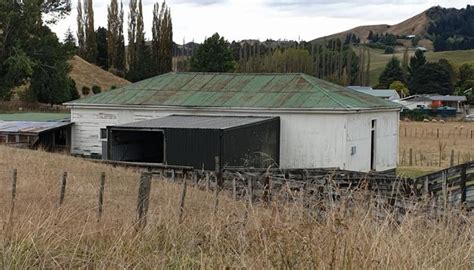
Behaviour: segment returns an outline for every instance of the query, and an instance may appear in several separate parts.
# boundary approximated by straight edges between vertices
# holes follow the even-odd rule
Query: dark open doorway
[[[370,168],[373,171],[377,170],[376,169],[376,134],[376,120],[372,120],[371,123],[371,148],[370,150],[371,152],[370,165],[371,163]]]
[[[112,131],[109,150],[109,159],[118,161],[137,162],[160,163],[165,163],[165,148],[164,135],[163,131],[155,130],[152,131],[138,130],[118,129]]]

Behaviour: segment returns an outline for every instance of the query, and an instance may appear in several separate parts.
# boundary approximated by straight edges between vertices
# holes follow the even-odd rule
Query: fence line
[[[469,162],[417,178],[400,178],[395,176],[378,173],[367,173],[330,169],[293,169],[289,170],[271,169],[227,168],[223,170],[209,171],[196,170],[192,171],[172,169],[165,169],[146,171],[140,175],[137,195],[136,218],[136,231],[141,230],[146,226],[149,206],[153,175],[165,177],[170,181],[182,184],[182,189],[178,204],[178,223],[182,223],[185,216],[185,201],[187,194],[187,186],[190,182],[195,188],[214,193],[214,215],[218,210],[220,192],[225,191],[232,199],[245,201],[248,210],[256,204],[268,205],[269,201],[287,200],[298,202],[308,208],[314,207],[322,202],[331,203],[351,194],[356,190],[364,190],[382,206],[394,208],[397,213],[404,214],[423,198],[428,198],[434,207],[445,210],[451,207],[463,206],[469,211],[474,210],[474,162]],[[102,172],[98,184],[97,222],[100,222],[104,209],[104,194],[106,182],[106,173]],[[69,173],[64,172],[60,181],[59,200],[59,207],[67,200],[66,186]],[[17,189],[17,172],[15,168],[12,173],[12,190],[10,220],[13,213]],[[113,196],[130,196],[132,195],[113,191]]]

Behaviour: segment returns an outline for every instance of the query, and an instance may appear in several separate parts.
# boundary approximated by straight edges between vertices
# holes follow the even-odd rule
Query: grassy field
[[[451,166],[451,162],[455,165],[469,161],[474,159],[474,123],[470,122],[455,122],[439,123],[411,122],[401,121],[400,128],[399,173],[403,173],[408,176],[418,176],[428,172],[436,171]],[[412,160],[410,166],[410,148],[412,153]]]
[[[247,208],[243,203],[232,201],[225,193],[219,198],[218,211],[214,214],[214,195],[189,187],[186,199],[183,224],[178,223],[178,202],[182,186],[166,181],[153,181],[147,227],[138,233],[134,228],[138,172],[131,170],[100,165],[63,155],[0,147],[0,190],[2,230],[0,241],[2,268],[11,269],[40,268],[96,268],[107,269],[206,268],[287,269],[291,268],[336,269],[471,269],[474,263],[473,221],[459,215],[447,215],[445,219],[429,220],[414,210],[400,224],[394,223],[390,216],[383,220],[374,218],[374,206],[358,194],[354,194],[355,204],[349,209],[344,201],[328,206],[326,216],[311,215],[300,203],[276,202],[267,207],[255,205]],[[97,223],[97,196],[100,172],[106,172],[104,215]],[[69,172],[64,204],[58,208],[59,180],[63,171]],[[11,171],[14,167],[18,169],[17,193],[13,212],[11,208],[10,189]]]
[[[398,51],[394,54],[384,54],[383,50],[373,49],[369,49],[371,56],[370,79],[370,85],[374,86],[378,84],[378,79],[388,61],[394,56],[398,58],[402,62],[404,51]],[[467,50],[463,51],[458,51],[436,52],[429,51],[425,55],[428,61],[435,62],[443,58],[449,60],[456,70],[460,66],[465,63],[474,63],[474,50]],[[410,52],[410,57],[414,55],[414,51],[412,49]]]

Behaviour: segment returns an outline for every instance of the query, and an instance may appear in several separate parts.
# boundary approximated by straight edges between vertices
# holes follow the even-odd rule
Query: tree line
[[[192,57],[187,70],[202,72],[231,72],[254,73],[304,73],[342,85],[356,84],[361,85],[368,85],[370,72],[370,54],[366,47],[354,47],[351,43],[351,37],[344,42],[339,39],[332,39],[321,43],[288,41],[282,43],[269,40],[264,42],[254,41],[229,42],[217,33],[205,40]]]
[[[94,22],[93,0],[78,0],[77,11],[77,54],[86,60],[133,82],[172,71],[173,33],[171,11],[166,2],[154,4],[152,28],[151,27],[152,41],[147,41],[145,37],[144,17],[142,0],[129,0],[128,33],[128,47],[125,46],[124,31],[124,13],[122,1],[112,0],[108,6],[107,23],[107,28],[100,27],[95,31]],[[67,41],[74,42],[68,33]]]
[[[474,65],[470,64],[464,64],[456,71],[447,59],[441,59],[437,62],[428,62],[422,50],[417,50],[414,55],[408,60],[408,48],[404,54],[402,62],[398,59],[394,57],[387,63],[379,78],[379,84],[375,87],[380,88],[389,88],[398,90],[402,96],[410,94],[420,94],[465,95],[469,98],[472,98],[472,89],[474,86]]]

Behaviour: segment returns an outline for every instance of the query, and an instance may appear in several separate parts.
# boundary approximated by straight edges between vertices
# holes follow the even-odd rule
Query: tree
[[[74,54],[75,54],[77,50],[76,39],[75,39],[73,34],[70,28],[69,27],[66,33],[64,38],[64,42],[63,42],[67,49]]]
[[[71,78],[69,78],[69,91],[70,89],[71,100],[76,100],[80,98],[80,95],[77,89],[75,81]]]
[[[38,72],[44,70],[46,76],[54,77],[53,84],[48,87],[55,91],[56,90],[66,91],[68,86],[62,87],[63,82],[67,80],[67,61],[71,56],[55,36],[43,22],[43,15],[62,16],[69,13],[70,9],[70,2],[62,0],[57,0],[54,4],[49,1],[25,1],[21,4],[16,1],[0,1],[0,99],[7,100],[12,97],[12,89],[18,86],[28,84],[31,86],[41,84],[40,80],[44,81],[46,78],[39,76]],[[36,95],[29,95],[36,99]]]
[[[413,75],[419,67],[423,66],[427,62],[423,51],[421,50],[416,50],[415,54],[414,56],[410,58],[410,64],[409,71],[410,75]]]
[[[108,54],[108,64],[110,71],[117,75],[121,73],[123,78],[123,76],[125,69],[125,49],[123,31],[123,5],[120,1],[120,9],[117,0],[112,0],[108,8],[107,48]]]
[[[405,84],[400,81],[394,81],[394,82],[390,84],[389,89],[393,89],[397,91],[401,98],[403,98],[409,95],[409,90],[405,85]]]
[[[455,80],[455,74],[454,69],[450,62],[446,59],[443,58],[438,60],[438,64],[443,67],[447,72],[448,70],[449,75],[451,79],[451,84],[455,85],[454,84]]]
[[[191,67],[193,71],[208,72],[231,72],[235,70],[235,63],[232,52],[229,47],[229,43],[222,37],[216,32],[213,36],[205,40],[203,44],[199,48],[196,53],[192,58],[191,63]]]
[[[77,30],[78,50],[78,55],[83,58],[85,58],[86,52],[86,44],[85,39],[86,41],[85,32],[85,25],[83,11],[82,9],[83,5],[81,0],[78,0],[77,5]]]
[[[103,27],[99,27],[97,31],[96,30],[97,44],[97,55],[96,64],[100,67],[105,70],[108,70],[108,52],[107,29]]]
[[[43,25],[38,31],[38,37],[33,40],[34,41],[29,49],[32,51],[41,52],[37,57],[38,64],[34,67],[29,88],[30,96],[34,96],[39,102],[51,104],[59,104],[71,100],[70,82],[68,74],[71,68],[67,61],[70,57],[65,46],[61,44],[55,34],[47,27]]]
[[[167,7],[165,2],[163,2],[162,7],[160,14],[161,21],[160,23],[159,36],[158,40],[159,44],[158,59],[158,74],[161,74],[169,72],[172,70],[173,45],[173,30],[171,14],[169,7]]]
[[[378,87],[387,88],[394,82],[397,81],[405,82],[405,79],[403,75],[403,71],[400,66],[400,62],[396,57],[392,57],[392,58],[387,64],[384,70],[379,77],[379,83]]]
[[[416,72],[412,74],[412,78],[410,82],[410,89],[413,94],[433,94],[435,93],[443,95],[449,95],[453,93],[453,87],[450,75],[448,71],[441,65],[437,63],[426,63],[416,69]]]
[[[93,4],[93,0],[84,0],[84,7],[85,17],[84,21],[85,41],[85,54],[84,56],[87,61],[95,64],[97,59],[97,43],[96,34],[94,26],[94,17]]]
[[[151,60],[151,56],[149,55],[149,51],[145,42],[145,36],[144,29],[143,16],[142,1],[130,0],[129,27],[129,49],[128,53],[129,57],[129,69],[127,75],[127,79],[133,82],[135,82],[143,79],[149,77]]]
[[[402,67],[403,73],[405,78],[409,78],[409,49],[407,46],[404,51],[402,63]]]

